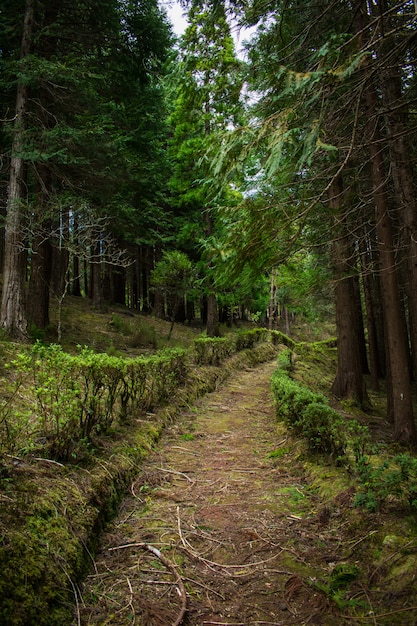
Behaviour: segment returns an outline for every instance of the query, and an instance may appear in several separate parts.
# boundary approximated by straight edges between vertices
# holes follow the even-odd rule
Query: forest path
[[[273,362],[235,373],[220,389],[201,399],[167,430],[125,499],[117,517],[105,535],[92,574],[87,578],[74,624],[135,624],[169,626],[180,623],[195,626],[228,625],[346,624],[314,582],[327,575],[330,565],[341,560],[340,520],[320,504],[319,498],[308,486],[302,467],[296,459],[284,427],[275,419],[270,380],[277,363]],[[183,616],[185,594],[187,609]]]

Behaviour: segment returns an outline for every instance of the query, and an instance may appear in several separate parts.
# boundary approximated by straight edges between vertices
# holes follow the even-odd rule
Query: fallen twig
[[[181,607],[179,615],[173,623],[172,626],[179,626],[183,621],[187,608],[187,600],[185,586],[175,566],[171,561],[161,554],[159,550],[152,545],[140,542],[135,543],[131,543],[109,548],[108,551],[112,551],[136,547],[144,549],[152,553],[171,571],[175,578],[179,588],[178,593],[181,600]]]
[[[413,611],[417,611],[417,606],[408,607],[387,612],[378,614],[375,614],[371,616],[353,616],[341,614],[341,618],[349,620],[354,621],[374,621],[383,618],[399,614],[405,612]]]
[[[191,554],[191,556],[200,560],[206,565],[228,570],[231,569],[236,569],[245,570],[255,568],[259,565],[261,565],[271,561],[278,557],[285,549],[281,549],[280,552],[267,559],[255,562],[244,564],[221,564],[207,559],[203,557],[196,552],[192,546],[183,536],[181,528],[181,522],[179,514],[179,507],[177,507],[177,521],[179,536],[184,549]]]
[[[63,464],[57,461],[50,459],[39,457],[34,457],[34,461],[35,460],[39,462],[44,462],[52,464],[54,464],[61,467],[65,467]]]
[[[191,483],[195,482],[186,474],[182,472],[177,471],[170,469],[160,467],[159,470],[160,471],[168,473],[185,477],[187,481],[188,481]]]

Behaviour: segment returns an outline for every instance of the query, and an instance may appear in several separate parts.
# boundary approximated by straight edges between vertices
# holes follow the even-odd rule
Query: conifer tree
[[[114,235],[135,242],[139,228],[151,230],[143,218],[143,214],[152,215],[152,208],[161,211],[166,163],[163,145],[165,138],[163,95],[160,80],[171,45],[170,29],[165,14],[159,9],[157,1],[89,0],[80,4],[68,0],[38,1],[33,3],[28,0],[25,15],[22,4],[7,3],[4,12],[4,28],[0,28],[2,80],[0,88],[7,97],[17,79],[18,111],[25,110],[15,118],[11,164],[20,163],[22,175],[10,174],[20,186],[13,185],[13,190],[21,196],[15,201],[10,193],[7,219],[2,324],[12,334],[25,336],[27,323],[24,301],[27,250],[30,281],[29,320],[41,329],[48,324],[48,300],[50,287],[60,295],[69,265],[69,251],[62,246],[71,221],[81,226],[85,207],[108,220]],[[22,60],[16,61],[17,40],[10,33],[9,23],[19,24],[22,37]],[[9,103],[2,99],[2,120],[13,119],[8,112]],[[11,264],[19,252],[20,272]],[[63,229],[56,245],[56,233]],[[14,295],[21,294],[19,303]],[[22,212],[26,203],[30,209]],[[96,278],[101,283],[101,272]]]
[[[365,254],[373,259],[366,269],[373,272],[372,281],[362,275],[361,287],[367,307],[368,336],[373,338],[371,367],[379,367],[374,348],[385,341],[388,411],[394,422],[394,435],[399,442],[414,444],[416,440],[410,393],[410,349],[415,363],[415,275],[416,269],[415,200],[411,190],[415,169],[415,153],[406,147],[406,141],[415,136],[416,127],[410,114],[415,74],[415,52],[414,3],[389,1],[374,3],[363,0],[347,3],[338,0],[300,3],[277,0],[249,4],[246,11],[246,23],[258,24],[258,31],[250,47],[251,77],[258,99],[252,124],[224,142],[217,160],[217,173],[224,168],[228,175],[255,152],[267,181],[276,187],[279,204],[271,204],[268,198],[260,218],[260,224],[271,223],[271,215],[277,219],[268,239],[272,242],[291,219],[299,234],[312,233],[320,215],[323,228],[315,230],[317,246],[328,236],[333,245],[337,306],[339,363],[334,388],[337,395],[364,399],[362,373],[366,364],[363,358],[364,337],[358,274]],[[374,337],[381,320],[385,328],[378,342]],[[325,226],[332,224],[331,235]]]
[[[204,241],[204,261],[206,268],[205,284],[207,300],[207,332],[210,337],[218,333],[218,316],[214,280],[214,258],[212,241],[215,236],[215,209],[219,199],[219,188],[213,188],[205,155],[218,133],[236,124],[242,113],[241,98],[242,79],[241,64],[235,55],[234,44],[227,18],[224,3],[216,0],[192,0],[189,5],[188,16],[189,25],[182,39],[175,108],[172,117],[174,131],[171,149],[174,171],[171,186],[175,202],[187,221],[192,220],[199,222],[199,235]]]

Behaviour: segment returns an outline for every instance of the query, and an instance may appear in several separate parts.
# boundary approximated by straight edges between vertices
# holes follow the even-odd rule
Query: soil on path
[[[309,490],[302,467],[296,459],[282,426],[276,421],[269,382],[276,363],[268,363],[256,368],[237,373],[220,389],[201,400],[168,429],[124,501],[118,516],[105,535],[92,572],[84,588],[74,624],[134,624],[169,626],[180,623],[194,626],[237,625],[348,624],[316,583],[342,559],[338,514],[321,505],[319,497]]]

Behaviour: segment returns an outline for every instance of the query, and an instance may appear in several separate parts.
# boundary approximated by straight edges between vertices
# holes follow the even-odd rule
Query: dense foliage
[[[263,2],[192,0],[182,2],[189,24],[179,41],[174,40],[166,14],[156,0],[57,2],[7,0],[2,4],[0,33],[1,107],[1,196],[4,218],[1,324],[10,336],[24,340],[48,328],[51,296],[61,305],[67,293],[90,298],[94,308],[105,302],[121,304],[179,322],[199,320],[211,337],[221,334],[220,324],[249,319],[290,332],[293,322],[335,318],[338,341],[338,369],[331,389],[336,397],[352,399],[363,407],[369,406],[367,385],[376,390],[381,379],[386,379],[388,415],[399,443],[416,444],[411,385],[417,371],[417,255],[415,177],[415,90],[416,43],[414,2],[355,0],[351,3],[270,0]],[[250,26],[252,35],[244,57],[236,55],[234,32]],[[59,323],[55,340],[62,339]]]

